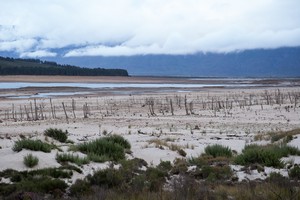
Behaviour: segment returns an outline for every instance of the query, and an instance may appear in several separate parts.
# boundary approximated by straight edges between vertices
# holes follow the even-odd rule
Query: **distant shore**
[[[189,78],[185,77],[166,77],[144,76],[127,76],[129,77],[121,76],[48,76],[40,75],[42,76],[24,75],[7,75],[3,76],[0,76],[0,82],[40,82],[49,83],[53,82],[72,83],[192,83],[190,84],[196,83],[211,84],[223,82],[222,83],[242,82],[246,80],[254,83],[252,84],[259,83],[265,84],[268,83],[277,83],[287,81],[295,83],[300,84],[300,78],[239,78],[215,78],[205,77],[197,78],[193,77]]]

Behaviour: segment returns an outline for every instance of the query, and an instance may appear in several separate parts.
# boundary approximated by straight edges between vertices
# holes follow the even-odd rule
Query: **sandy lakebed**
[[[177,84],[188,84],[180,87],[170,85],[152,88],[150,84],[148,88],[127,86],[121,87],[74,87],[70,86],[42,87],[33,86],[0,89],[0,171],[10,168],[17,170],[32,170],[23,165],[23,157],[30,152],[39,158],[39,164],[32,169],[61,166],[55,159],[58,150],[53,150],[49,153],[25,150],[15,153],[12,149],[15,142],[25,137],[56,143],[64,153],[68,151],[68,145],[45,137],[43,133],[47,128],[56,128],[68,131],[68,136],[75,144],[114,134],[121,135],[131,143],[131,153],[126,155],[129,158],[142,158],[150,165],[154,166],[163,161],[169,161],[173,162],[175,158],[184,158],[176,150],[172,150],[171,145],[186,151],[186,158],[202,155],[206,146],[213,144],[219,144],[230,147],[238,155],[247,144],[267,144],[271,141],[262,139],[271,131],[285,131],[300,128],[300,79],[214,79],[146,77],[105,77],[13,76],[1,76],[0,81],[3,85],[14,82],[25,83],[88,83]],[[248,173],[239,170],[241,166],[231,165],[240,181],[246,179],[265,179],[271,171],[278,171],[286,177],[288,173],[286,168],[280,169],[265,167],[265,173],[261,173],[256,170]],[[69,183],[108,166],[109,162],[101,163],[92,162],[82,166],[83,174],[75,173]],[[293,146],[300,147],[300,133],[288,143]],[[300,156],[293,156],[285,159],[300,164]],[[203,84],[203,87],[191,87],[192,84]],[[7,182],[7,178],[0,181]]]

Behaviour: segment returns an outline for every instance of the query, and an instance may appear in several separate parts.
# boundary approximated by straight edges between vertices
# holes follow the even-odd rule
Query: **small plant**
[[[210,155],[214,157],[232,157],[232,150],[228,147],[227,147],[217,144],[213,145],[210,145],[205,148],[205,154]]]
[[[64,153],[62,154],[58,154],[56,155],[56,159],[59,163],[70,162],[74,163],[80,166],[86,164],[90,163],[89,162],[89,159],[86,157],[84,157],[82,158],[77,155],[72,154],[68,153]]]
[[[31,154],[29,154],[25,156],[23,162],[26,166],[31,168],[37,165],[39,161],[39,159]]]
[[[40,151],[48,153],[51,152],[52,146],[50,144],[42,142],[43,141],[37,140],[26,139],[22,140],[16,141],[12,149],[14,151],[18,152],[22,150],[23,148],[26,149],[36,151]]]
[[[44,135],[52,138],[60,142],[66,142],[68,137],[67,134],[68,134],[67,130],[65,131],[60,130],[62,129],[57,129],[50,128],[44,131]]]

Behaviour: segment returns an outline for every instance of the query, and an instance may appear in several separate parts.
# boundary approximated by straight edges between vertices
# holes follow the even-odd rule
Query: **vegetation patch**
[[[52,138],[58,141],[63,143],[67,141],[68,137],[68,133],[66,129],[66,131],[62,131],[61,129],[57,129],[50,128],[44,131],[44,135]]]
[[[26,149],[36,151],[40,151],[48,153],[52,151],[50,150],[54,147],[53,146],[47,143],[43,142],[39,140],[23,139],[25,140],[20,140],[16,141],[12,149],[13,151],[20,152],[22,149]]]
[[[158,148],[163,149],[165,147],[169,148],[172,151],[177,151],[179,153],[180,150],[182,150],[182,147],[179,145],[172,143],[168,143],[171,142],[170,139],[167,138],[166,140],[154,139],[149,140],[148,143],[150,144],[154,143],[152,144],[155,144],[155,147]]]
[[[90,162],[88,157],[79,157],[79,155],[75,155],[70,153],[61,153],[63,154],[58,154],[56,155],[56,159],[59,163],[63,163],[68,162],[74,163],[80,166],[86,164],[88,164]]]
[[[300,129],[296,129],[288,131],[272,132],[268,133],[268,134],[271,138],[271,142],[273,143],[278,141],[282,139],[283,139],[283,142],[286,143],[290,142],[293,138],[293,136],[300,134]]]
[[[289,175],[290,178],[299,180],[300,178],[300,167],[297,165],[295,166],[291,169],[290,168]]]
[[[121,136],[113,135],[114,136],[105,137],[97,139],[93,141],[77,145],[77,146],[73,147],[73,150],[78,150],[82,152],[83,153],[87,154],[89,159],[96,162],[102,162],[110,160],[117,161],[125,158],[125,150],[131,148],[131,146],[129,142]]]
[[[26,166],[31,168],[37,165],[39,161],[39,159],[35,156],[31,155],[33,154],[29,154],[25,156],[23,160],[23,162]]]
[[[213,144],[215,145],[210,145],[205,148],[205,154],[213,156],[214,158],[219,157],[232,157],[232,150],[228,147],[223,146],[218,144]]]
[[[290,155],[300,155],[300,150],[297,148],[284,145],[278,146],[280,145],[269,145],[265,146],[255,145],[247,145],[242,152],[242,154],[238,155],[235,159],[235,163],[241,165],[247,165],[251,164],[258,163],[264,166],[279,168],[283,167],[284,163],[280,161],[280,158],[289,156]]]

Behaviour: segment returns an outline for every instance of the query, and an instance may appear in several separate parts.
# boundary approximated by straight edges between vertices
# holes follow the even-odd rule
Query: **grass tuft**
[[[244,148],[242,154],[238,155],[235,160],[235,163],[241,165],[247,165],[255,163],[258,163],[265,166],[278,168],[283,167],[284,163],[280,160],[280,158],[289,156],[290,155],[300,155],[300,151],[298,148],[292,147],[285,145],[277,146],[279,145],[269,145],[265,146],[255,145],[249,145]]]
[[[69,133],[67,131],[63,131],[60,129],[56,129],[50,128],[44,131],[44,135],[52,138],[60,142],[66,142],[68,138],[67,134]]]
[[[37,165],[39,161],[39,159],[35,156],[31,155],[33,154],[29,154],[25,156],[23,162],[26,166],[31,168]]]
[[[26,149],[36,151],[40,151],[48,153],[51,152],[52,146],[50,144],[43,142],[39,140],[23,139],[25,140],[22,140],[16,141],[12,149],[13,151],[20,152],[22,149]]]
[[[228,147],[227,147],[217,144],[213,145],[210,145],[205,148],[205,154],[213,156],[214,158],[219,157],[228,157],[228,158],[232,157],[232,150]]]
[[[89,157],[82,157],[84,158],[77,156],[79,155],[75,155],[70,153],[64,153],[62,154],[57,154],[56,156],[56,160],[60,163],[69,162],[74,163],[80,166],[86,164],[88,164],[90,162],[88,158]]]
[[[73,149],[78,150],[83,153],[87,154],[90,160],[97,162],[102,162],[112,160],[117,161],[125,158],[125,151],[126,149],[130,149],[131,146],[129,142],[121,136],[114,135],[112,136],[97,139],[86,143],[80,144],[74,147]]]

